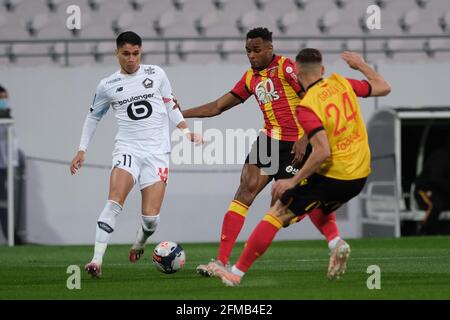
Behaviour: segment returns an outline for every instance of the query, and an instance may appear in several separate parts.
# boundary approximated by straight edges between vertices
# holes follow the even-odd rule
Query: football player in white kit
[[[146,239],[155,232],[159,219],[159,214],[165,191],[169,169],[170,147],[169,120],[182,130],[189,140],[197,144],[202,143],[202,135],[191,133],[179,109],[173,100],[171,85],[164,71],[158,65],[140,65],[142,40],[136,33],[128,31],[120,34],[116,40],[117,48],[116,53],[121,70],[100,81],[92,105],[84,123],[79,149],[70,166],[71,175],[75,174],[82,166],[89,143],[95,132],[98,123],[109,108],[113,108],[118,124],[118,132],[115,139],[108,200],[98,219],[96,231],[94,254],[92,261],[85,265],[85,270],[94,277],[100,277],[103,257],[111,235],[115,228],[116,217],[121,213],[125,200],[135,183],[139,183],[142,199],[142,209],[141,224],[138,228],[137,237],[129,252],[129,260],[134,263],[143,255]]]

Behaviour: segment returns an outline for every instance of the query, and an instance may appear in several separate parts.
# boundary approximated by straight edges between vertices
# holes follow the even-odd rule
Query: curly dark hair
[[[259,38],[259,37],[266,41],[272,42],[272,32],[271,32],[266,28],[262,27],[259,27],[249,30],[246,36],[247,39],[252,39]]]

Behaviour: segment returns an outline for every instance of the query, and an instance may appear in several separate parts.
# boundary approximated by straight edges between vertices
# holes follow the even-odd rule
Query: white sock
[[[243,277],[245,274],[246,273],[240,270],[234,265],[233,265],[231,269],[231,271],[232,273],[241,277]]]
[[[336,247],[336,246],[341,239],[338,235],[337,237],[333,238],[328,244],[328,246],[330,250],[334,250]]]
[[[92,260],[94,262],[101,265],[102,263],[103,257],[105,253],[107,247],[107,243],[95,242],[94,252],[94,256]]]
[[[108,200],[105,206],[98,219],[96,231],[96,235],[94,251],[94,256],[92,261],[102,264],[103,257],[105,253],[107,245],[110,239],[111,235],[115,228],[116,216],[122,212],[122,206],[116,202],[112,200]]]
[[[140,246],[144,245],[146,241],[156,230],[157,226],[159,222],[160,216],[158,213],[157,215],[151,216],[141,215],[141,224],[138,228],[137,235],[135,243],[136,244]]]

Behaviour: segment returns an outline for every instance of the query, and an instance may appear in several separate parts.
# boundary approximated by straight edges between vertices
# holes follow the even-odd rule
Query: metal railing
[[[338,44],[339,49],[320,49],[325,54],[338,54],[348,49],[348,41],[360,41],[359,50],[353,50],[361,53],[369,62],[371,54],[384,54],[388,56],[405,53],[425,53],[432,58],[438,52],[450,52],[450,42],[442,47],[433,48],[430,44],[430,40],[450,40],[450,34],[446,35],[394,35],[372,36],[333,36],[277,37],[274,41],[279,45],[285,42],[298,42],[298,49],[279,49],[275,48],[278,53],[290,55],[294,55],[311,41],[333,42]],[[4,54],[0,52],[0,57],[8,59],[10,63],[14,63],[19,58],[49,57],[56,62],[63,58],[63,66],[71,66],[71,58],[76,57],[90,56],[99,57],[113,55],[113,52],[96,52],[95,46],[101,43],[115,43],[112,38],[72,39],[55,38],[50,39],[8,40],[0,40],[0,45],[5,46]],[[147,50],[143,47],[143,56],[160,55],[164,56],[164,65],[170,65],[174,56],[182,57],[188,55],[208,54],[221,56],[225,60],[227,56],[237,54],[241,55],[245,53],[243,44],[241,49],[224,50],[220,45],[227,41],[246,41],[243,37],[167,37],[163,38],[143,38],[143,42],[163,45],[161,50]],[[13,46],[17,44],[25,44],[36,45],[49,44],[47,52],[37,53],[14,53]],[[216,44],[215,49],[189,50],[183,50],[182,44],[187,42],[210,43]],[[390,48],[390,40],[401,40],[411,42],[415,42],[416,46],[412,48]],[[70,45],[79,43],[92,44],[91,50],[81,51],[73,50]],[[57,44],[62,44],[63,48],[62,52],[56,52],[53,46]],[[382,47],[374,49],[369,45],[374,42],[378,42]]]

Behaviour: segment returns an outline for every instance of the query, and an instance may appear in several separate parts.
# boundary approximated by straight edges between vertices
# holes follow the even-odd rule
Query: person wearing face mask
[[[10,117],[10,111],[9,104],[8,93],[4,87],[0,86],[0,118]]]
[[[14,191],[14,209],[15,223],[14,240],[15,244],[25,244],[25,220],[23,194],[23,179],[25,171],[25,164],[24,157],[21,151],[19,150],[17,141],[13,129],[13,161],[15,186]],[[1,229],[5,238],[7,237],[7,193],[8,141],[8,126],[0,124],[0,221]],[[9,99],[8,91],[4,87],[0,85],[0,118],[11,118]]]

